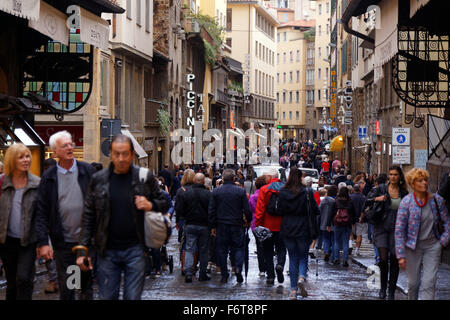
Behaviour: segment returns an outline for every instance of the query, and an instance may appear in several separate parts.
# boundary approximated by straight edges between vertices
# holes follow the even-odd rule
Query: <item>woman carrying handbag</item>
[[[380,211],[376,214],[382,215],[377,224],[374,224],[374,244],[378,250],[380,259],[379,263],[381,288],[379,294],[380,299],[386,299],[386,291],[389,283],[389,300],[394,300],[399,271],[399,267],[395,253],[395,244],[394,237],[397,212],[401,201],[408,193],[404,176],[401,168],[397,166],[393,166],[389,168],[388,184],[381,183],[368,194],[366,202],[369,206],[374,205],[373,211]],[[382,174],[377,179],[383,179]]]

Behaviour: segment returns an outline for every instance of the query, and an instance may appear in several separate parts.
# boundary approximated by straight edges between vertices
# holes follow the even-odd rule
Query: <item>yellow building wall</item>
[[[304,126],[306,121],[306,93],[305,84],[306,62],[306,43],[302,32],[291,27],[278,28],[278,32],[281,34],[280,41],[277,46],[277,54],[280,53],[280,62],[277,66],[277,73],[279,73],[280,82],[276,82],[276,90],[279,94],[279,101],[276,105],[276,112],[279,112],[276,124],[286,126],[290,125],[299,126]],[[283,92],[286,91],[286,103],[283,103]],[[300,60],[297,62],[297,50],[300,50]],[[282,33],[286,32],[286,42],[283,41]],[[296,102],[296,92],[299,91],[299,102]],[[290,63],[290,52],[293,52],[293,61]],[[289,102],[289,93],[292,92],[292,103]],[[286,62],[283,61],[283,53],[286,53]],[[299,80],[297,83],[297,71],[300,71]],[[286,73],[286,83],[284,83],[283,73]],[[292,119],[289,119],[289,112],[292,111]],[[296,112],[299,111],[299,119],[296,119]],[[290,72],[292,72],[292,84],[290,81]],[[283,111],[287,116],[283,120]]]

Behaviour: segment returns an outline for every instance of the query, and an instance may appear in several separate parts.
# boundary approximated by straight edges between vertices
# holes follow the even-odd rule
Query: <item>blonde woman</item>
[[[31,300],[33,291],[33,283],[35,272],[36,246],[36,237],[34,231],[34,210],[36,197],[40,179],[29,172],[31,166],[32,156],[30,150],[24,145],[20,143],[10,146],[7,150],[5,156],[5,177],[1,187],[0,216],[0,255],[4,264],[7,282],[6,300]]]
[[[184,217],[181,217],[179,212],[183,211],[179,207],[180,203],[179,198],[180,200],[180,195],[190,189],[194,183],[195,175],[194,170],[190,169],[185,169],[181,182],[181,188],[177,192],[175,199],[176,228],[178,231],[178,240],[180,243],[180,252],[181,272],[184,277],[185,275],[184,267],[185,255],[185,247],[184,228]]]
[[[406,178],[408,185],[412,188],[413,192],[404,197],[401,202],[398,210],[395,229],[395,244],[396,254],[400,268],[405,269],[408,277],[408,300],[417,300],[418,298],[421,271],[423,271],[421,286],[421,300],[433,300],[435,297],[435,289],[442,248],[448,244],[450,239],[450,221],[444,199],[438,194],[433,194],[428,191],[428,181],[429,175],[427,171],[422,169],[415,168],[407,173]],[[441,225],[442,229],[437,226]]]

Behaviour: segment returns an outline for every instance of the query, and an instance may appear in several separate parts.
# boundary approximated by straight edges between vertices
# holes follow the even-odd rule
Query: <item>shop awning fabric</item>
[[[22,18],[36,21],[39,19],[40,9],[40,0],[2,0],[0,3],[0,10],[12,15]]]
[[[127,129],[121,129],[121,133],[127,136],[132,140],[135,152],[139,159],[147,158],[148,156],[146,152],[145,151],[134,137],[131,132]]]

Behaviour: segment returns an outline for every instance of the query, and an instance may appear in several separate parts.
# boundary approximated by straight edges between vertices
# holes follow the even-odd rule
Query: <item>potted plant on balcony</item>
[[[162,106],[158,109],[157,114],[157,122],[159,126],[161,135],[164,136],[168,135],[170,131],[171,123],[170,115],[168,111]]]

